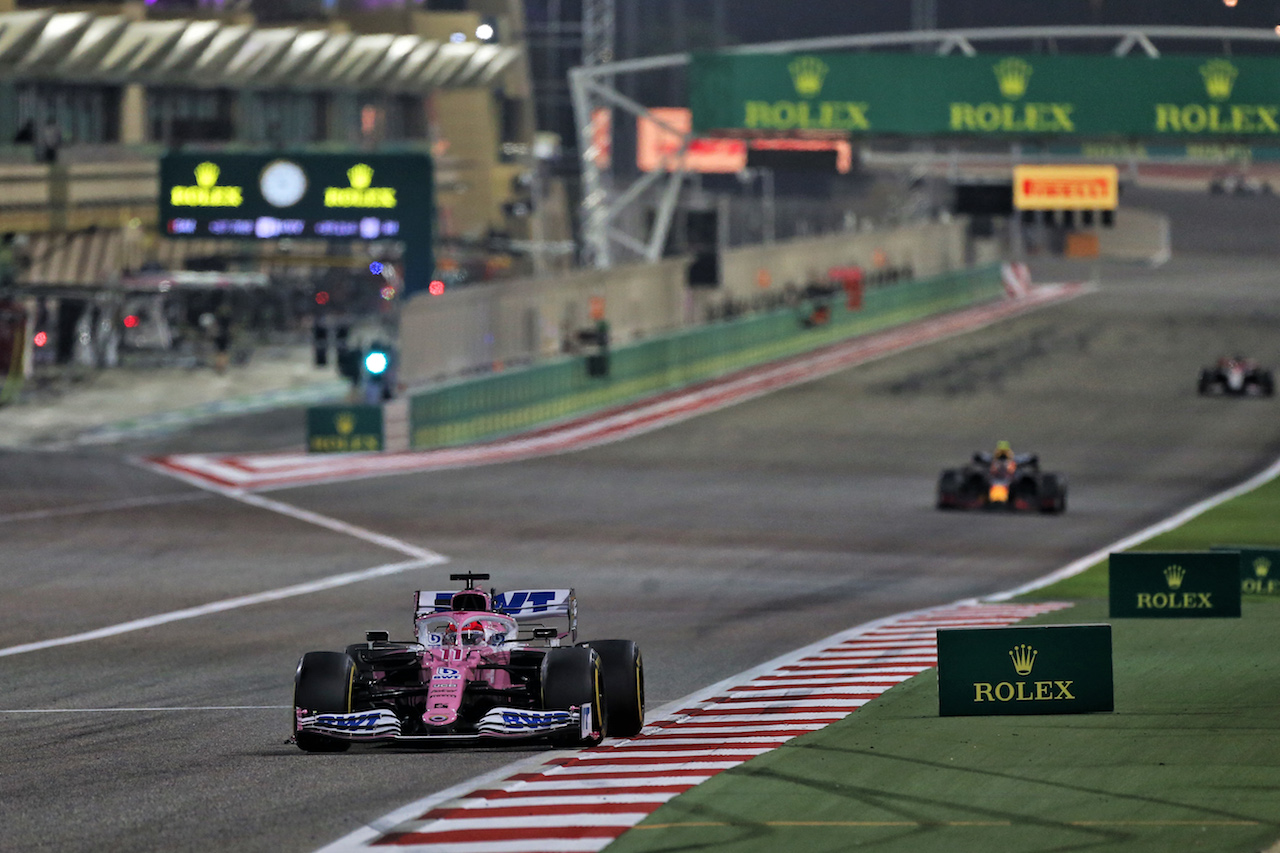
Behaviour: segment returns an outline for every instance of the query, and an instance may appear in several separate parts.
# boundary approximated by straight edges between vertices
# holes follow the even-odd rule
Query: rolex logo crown
[[[196,166],[194,171],[197,185],[204,188],[210,188],[216,185],[220,173],[220,169],[215,163],[205,161]]]
[[[1199,69],[1205,84],[1206,92],[1212,100],[1222,101],[1230,98],[1236,78],[1239,70],[1227,60],[1215,59],[1207,62]]]
[[[1179,565],[1169,565],[1163,572],[1170,589],[1175,590],[1180,588],[1185,576],[1185,569]]]
[[[820,93],[829,68],[822,60],[812,56],[801,56],[791,62],[788,66],[796,91],[802,97],[813,97]]]
[[[1021,676],[1025,676],[1031,673],[1037,653],[1035,649],[1025,644],[1016,645],[1008,654],[1012,659],[1016,673]]]
[[[1271,565],[1271,561],[1264,557],[1259,557],[1253,561],[1253,566],[1256,577],[1263,578],[1267,576]]]
[[[344,436],[349,435],[354,431],[355,425],[355,416],[348,412],[339,413],[335,418],[335,427],[338,433]]]
[[[358,189],[367,189],[371,185],[374,172],[372,168],[365,164],[360,163],[355,165],[348,170],[347,174],[351,187]]]
[[[997,79],[1000,91],[1003,96],[1010,99],[1016,99],[1021,97],[1025,94],[1032,71],[1032,67],[1022,59],[1015,57],[1008,57],[993,66],[993,71]]]

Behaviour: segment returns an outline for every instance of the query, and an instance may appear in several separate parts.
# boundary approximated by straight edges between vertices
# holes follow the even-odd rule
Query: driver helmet
[[[997,443],[995,450],[992,457],[997,460],[1005,460],[1012,459],[1014,455],[1011,446],[1009,442],[1002,440]]]
[[[485,637],[485,628],[481,621],[477,620],[473,620],[462,627],[460,634],[461,644],[465,646],[473,646],[483,644]]]

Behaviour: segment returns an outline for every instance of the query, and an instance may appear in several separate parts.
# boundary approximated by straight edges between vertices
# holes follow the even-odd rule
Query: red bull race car
[[[540,740],[562,748],[596,744],[606,737],[631,737],[642,729],[644,716],[644,674],[640,650],[632,640],[577,641],[576,597],[573,589],[487,591],[475,586],[489,575],[467,573],[450,577],[466,584],[462,590],[416,592],[413,641],[392,641],[386,631],[367,631],[364,642],[348,645],[344,651],[310,651],[301,656],[295,675],[293,743],[306,752],[341,752],[358,742],[421,745]]]
[[[1274,392],[1274,383],[1272,371],[1261,368],[1256,361],[1239,356],[1219,359],[1216,365],[1201,370],[1198,386],[1199,394],[1203,396],[1272,396]]]
[[[1067,479],[1060,473],[1041,472],[1037,454],[1014,454],[1006,442],[1000,442],[994,453],[976,452],[969,464],[962,468],[944,470],[939,479],[937,493],[937,508],[942,509],[977,509],[1063,513],[1067,505]]]

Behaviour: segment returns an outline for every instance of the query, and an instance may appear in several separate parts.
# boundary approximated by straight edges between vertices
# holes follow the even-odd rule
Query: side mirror
[[[366,641],[371,644],[377,642],[387,642],[389,639],[389,632],[385,631],[366,631]]]

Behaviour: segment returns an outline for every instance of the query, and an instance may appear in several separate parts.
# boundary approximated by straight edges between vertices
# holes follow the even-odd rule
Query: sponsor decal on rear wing
[[[497,593],[493,596],[493,607],[495,611],[515,618],[521,627],[521,639],[531,639],[534,628],[556,628],[560,635],[576,641],[577,631],[576,598],[574,588],[564,589],[531,589],[513,590]],[[434,591],[430,590],[419,590],[415,598],[415,620],[423,616],[450,611],[452,598],[457,590]]]
[[[494,598],[494,609],[513,617],[522,622],[527,620],[557,617],[568,617],[576,614],[576,597],[573,589],[556,589],[554,590],[514,590],[498,593]]]
[[[567,638],[572,642],[577,638],[577,611],[575,591],[571,589],[556,589],[552,590],[511,590],[498,594],[494,599],[494,608],[515,618],[519,624],[521,640],[535,639],[535,629],[556,629],[556,638],[539,638],[550,639],[550,645],[559,645],[559,640]]]

